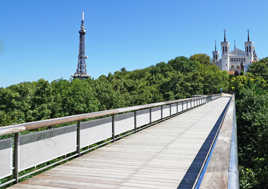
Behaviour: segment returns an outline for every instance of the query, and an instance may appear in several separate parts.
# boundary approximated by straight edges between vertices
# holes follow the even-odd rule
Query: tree
[[[268,80],[268,58],[264,58],[266,59],[263,59],[258,62],[251,64],[251,66],[250,66],[248,71],[254,75],[255,76],[259,76],[263,77],[267,82]]]
[[[208,55],[204,54],[194,54],[196,55],[192,55],[190,58],[190,60],[199,62],[199,63],[207,65],[210,64],[210,57]]]
[[[63,106],[66,111],[67,109],[69,115],[85,113],[97,111],[99,110],[99,106],[100,104],[97,98],[96,99],[96,94],[95,92],[90,85],[89,81],[85,80],[75,79],[73,79],[70,86],[67,90],[65,102]]]

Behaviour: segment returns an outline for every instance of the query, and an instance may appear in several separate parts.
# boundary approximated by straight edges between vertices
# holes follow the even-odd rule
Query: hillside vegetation
[[[153,66],[144,69],[132,71],[128,71],[124,68],[112,74],[103,75],[96,79],[78,80],[56,80],[51,82],[41,79],[35,82],[26,82],[10,86],[6,88],[0,88],[0,126],[39,120],[70,115],[128,106],[144,104],[189,97],[198,94],[206,94],[219,93],[221,88],[226,92],[234,92],[236,95],[236,100],[238,131],[238,143],[240,178],[240,185],[242,189],[254,188],[261,189],[268,188],[268,93],[268,58],[262,60],[253,64],[247,74],[238,76],[230,76],[225,72],[221,71],[215,66],[211,64],[208,56],[203,54],[196,54],[189,58],[183,57],[178,57],[167,62],[161,62]]]
[[[240,187],[243,189],[255,188],[253,189],[264,189],[268,188],[268,112],[268,58],[265,58],[256,63],[252,64],[247,74],[245,75],[234,77],[230,79],[230,90],[236,93],[236,102],[238,133],[238,149],[240,180]]]
[[[103,75],[96,79],[78,80],[80,79],[70,80],[56,80],[50,83],[42,78],[36,82],[27,82],[14,85],[0,89],[0,125],[6,125],[64,116],[82,113],[135,105],[145,104],[150,103],[189,97],[196,94],[205,94],[218,93],[221,87],[227,92],[229,78],[227,73],[221,71],[215,66],[199,62],[198,59],[202,60],[206,58],[209,64],[209,57],[202,55],[195,55],[189,59],[185,57],[178,57],[169,61],[168,63],[162,62],[150,67],[141,70],[129,71],[123,68],[113,74]]]

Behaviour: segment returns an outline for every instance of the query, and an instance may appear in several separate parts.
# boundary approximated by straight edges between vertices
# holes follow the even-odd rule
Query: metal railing
[[[230,154],[230,159],[228,173],[228,189],[239,189],[239,180],[238,161],[238,153],[237,134],[237,130],[236,113],[236,109],[235,104],[234,102],[233,120],[232,130],[232,134]],[[233,99],[235,102],[235,95],[233,95]]]
[[[208,135],[203,143],[191,164],[187,170],[178,187],[176,188],[178,189],[191,188],[195,189],[199,188],[201,183],[203,179],[204,173],[205,175],[207,165],[215,143],[219,132],[223,121],[230,102],[230,100],[228,100],[228,102],[225,106],[223,111],[221,113],[215,124],[212,128],[208,134]]]
[[[224,184],[229,189],[239,189],[239,179],[238,164],[237,141],[237,127],[236,122],[235,99],[235,95],[225,95],[225,98],[229,98],[227,103],[217,121],[210,132],[195,158],[190,167],[187,171],[182,182],[180,184],[178,188],[192,188],[196,189],[203,188],[207,188],[212,182],[214,186],[221,186]],[[215,170],[220,171],[222,175],[227,174],[229,179],[222,179],[219,175],[214,172]],[[224,150],[226,150],[226,160],[221,153]],[[221,163],[217,161],[221,158]],[[205,181],[204,185],[202,185],[202,181]],[[226,142],[230,139],[230,143]],[[228,154],[229,150],[231,152]]]
[[[220,97],[220,93],[215,95],[203,96],[191,98],[157,103],[135,106],[115,109],[102,111],[69,116],[51,119],[32,122],[8,126],[0,127],[0,136],[11,135],[13,139],[12,150],[12,167],[13,173],[7,177],[3,178],[0,177],[3,183],[0,182],[0,187],[19,182],[19,180],[24,178],[28,176],[39,172],[60,163],[70,159],[81,155],[82,154],[114,141],[152,125],[153,124],[189,110],[198,106],[202,105]],[[64,124],[68,123],[77,121],[76,128],[76,139],[75,137],[76,145],[76,150],[70,153],[66,153],[60,160],[49,164],[40,168],[36,168],[36,167],[40,165],[33,165],[36,169],[30,170],[26,173],[22,174],[27,169],[19,170],[19,155],[20,143],[19,143],[22,132],[42,128],[50,128],[55,126],[59,124]],[[109,139],[98,141],[98,145],[94,145],[90,144],[91,147],[87,149],[81,148],[81,138],[80,140],[81,130],[80,125],[82,120],[85,120],[90,118],[94,118],[94,119],[106,116],[111,116],[111,135]],[[126,112],[133,112],[134,122],[134,127],[130,130],[121,134],[115,134],[115,116]],[[143,110],[149,110],[149,123],[143,125],[139,127],[137,125],[137,112]],[[160,108],[161,113],[161,117],[159,119],[152,121],[152,108]],[[163,115],[163,107],[169,106],[169,116],[165,117]],[[176,108],[176,112],[172,114],[172,108],[175,104]],[[179,112],[179,106],[181,109]],[[99,144],[101,141],[105,141],[103,142]]]
[[[223,123],[227,112],[231,101],[232,99],[232,97],[230,97],[230,98],[224,109],[219,118],[215,124],[208,137],[206,138],[209,139],[209,137],[212,139],[209,145],[209,148],[206,155],[201,167],[196,178],[192,188],[197,189],[199,189],[207,167],[209,162],[210,156],[212,155],[217,139],[221,129]],[[204,145],[206,143],[205,141]]]

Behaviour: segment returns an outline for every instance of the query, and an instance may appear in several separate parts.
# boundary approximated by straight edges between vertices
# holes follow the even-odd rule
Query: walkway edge
[[[237,153],[236,149],[237,147],[236,134],[235,103],[235,99],[233,95],[221,129],[213,152],[205,174],[202,182],[200,186],[201,189],[213,189],[215,188],[224,189],[228,188],[233,189],[238,189],[239,187],[237,165]]]

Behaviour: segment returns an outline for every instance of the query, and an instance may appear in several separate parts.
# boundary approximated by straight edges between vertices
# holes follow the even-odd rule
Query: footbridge
[[[237,162],[236,120],[235,115],[235,97],[226,93],[221,95],[195,96],[191,98],[97,112],[8,126],[0,127],[0,175],[0,188],[8,187],[16,189],[61,189],[65,188],[82,189],[177,189],[199,188],[206,189],[239,188]]]

